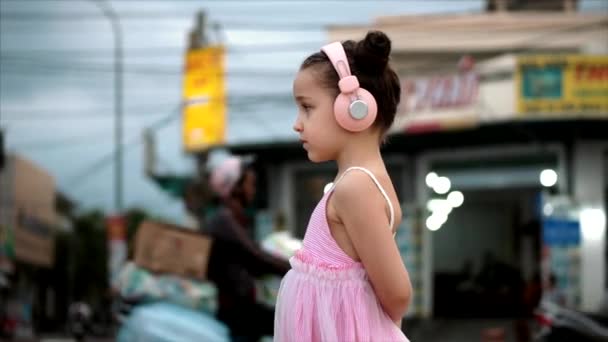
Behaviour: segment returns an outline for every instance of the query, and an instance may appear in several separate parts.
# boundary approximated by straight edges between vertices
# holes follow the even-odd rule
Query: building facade
[[[328,40],[361,39],[370,28],[386,31],[393,41],[392,62],[402,80],[402,102],[388,143],[382,150],[404,210],[403,226],[397,240],[413,280],[416,294],[411,316],[486,316],[499,312],[504,315],[515,315],[522,295],[521,289],[538,275],[545,280],[554,273],[571,306],[592,311],[606,293],[606,203],[608,164],[608,106],[607,97],[608,43],[603,37],[608,36],[608,23],[605,16],[572,12],[572,7],[564,6],[565,11],[526,12],[492,12],[468,15],[399,16],[378,19],[369,26],[337,26],[328,28]],[[296,237],[304,235],[309,214],[336,172],[335,165],[311,165],[294,137],[294,142],[271,143],[230,146],[235,153],[253,153],[257,155],[264,191],[259,202],[269,216],[281,214]],[[452,199],[464,197],[459,206],[445,208],[452,191]],[[443,187],[432,183],[434,178],[442,178]],[[464,303],[470,309],[466,312],[456,312]]]

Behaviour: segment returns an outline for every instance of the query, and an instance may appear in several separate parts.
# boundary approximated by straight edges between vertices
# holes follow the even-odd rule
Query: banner
[[[192,152],[204,150],[213,145],[225,143],[226,119],[226,107],[224,69],[225,52],[223,47],[217,46],[206,47],[206,48],[188,51],[186,56],[183,87],[183,144],[186,151]]]
[[[401,83],[401,102],[391,132],[421,133],[453,129],[478,125],[478,112],[476,107],[479,88],[479,77],[475,71],[470,70],[458,73],[419,78],[404,78]]]
[[[582,293],[581,284],[581,231],[579,215],[579,210],[571,198],[563,196],[552,196],[542,195],[541,200],[541,241],[542,245],[541,256],[541,275],[544,282],[548,282],[551,276],[555,277],[559,291],[563,293],[566,304],[572,307],[579,307]]]
[[[16,219],[16,228],[14,232],[15,256],[18,260],[34,265],[44,267],[51,267],[54,265],[55,253],[54,229],[52,225],[41,219],[18,208]]]
[[[608,117],[608,55],[597,56],[583,55],[556,55],[550,56],[534,55],[518,57],[515,75],[518,113],[527,116],[562,116],[559,114],[568,114],[568,116],[593,116]]]

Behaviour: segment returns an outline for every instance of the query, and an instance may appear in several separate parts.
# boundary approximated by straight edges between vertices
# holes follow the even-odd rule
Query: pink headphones
[[[351,74],[347,57],[341,42],[335,42],[324,46],[321,49],[329,58],[340,79],[338,85],[341,93],[336,98],[334,104],[334,111],[335,117],[339,125],[345,129],[352,132],[359,132],[368,128],[374,123],[377,113],[377,104],[372,94],[368,91],[360,87],[357,77]]]

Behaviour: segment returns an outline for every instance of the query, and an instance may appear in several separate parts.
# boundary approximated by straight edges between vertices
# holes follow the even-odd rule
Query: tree
[[[127,254],[129,259],[133,259],[134,253],[135,238],[137,230],[142,222],[151,217],[142,209],[136,208],[132,208],[126,211],[125,216],[127,228]]]
[[[92,211],[79,215],[75,218],[74,231],[71,242],[73,255],[72,259],[74,275],[74,290],[73,294],[76,299],[83,299],[91,302],[95,302],[104,296],[108,289],[108,276],[107,263],[108,257],[105,221],[105,217],[103,213],[99,211]]]

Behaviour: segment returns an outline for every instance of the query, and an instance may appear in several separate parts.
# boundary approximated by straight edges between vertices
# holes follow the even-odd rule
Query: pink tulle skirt
[[[293,269],[283,279],[277,300],[274,338],[276,342],[307,341],[409,341],[403,333],[383,310],[374,293],[365,271],[359,262],[343,267],[313,264],[301,255],[297,255],[290,260]]]

